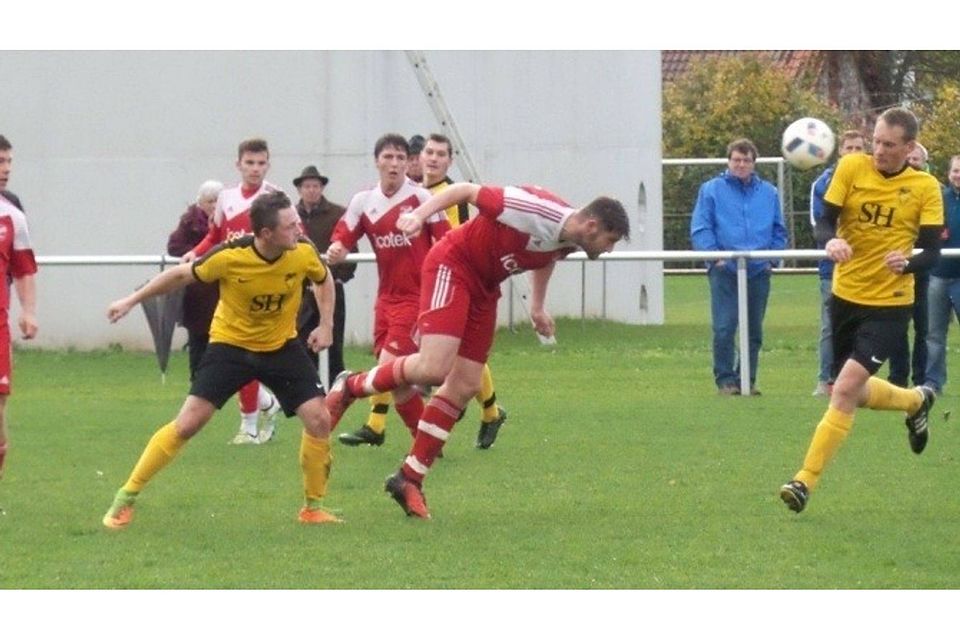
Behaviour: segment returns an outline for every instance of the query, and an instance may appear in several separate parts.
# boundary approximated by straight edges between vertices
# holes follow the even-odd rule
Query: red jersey
[[[444,240],[444,250],[450,258],[463,264],[485,287],[492,288],[513,274],[544,267],[578,249],[576,243],[558,240],[563,224],[576,210],[555,195],[538,187],[502,187],[482,186],[477,198],[478,216],[449,233]]]
[[[207,235],[192,249],[198,257],[204,254],[215,245],[232,240],[252,233],[250,210],[253,201],[262,194],[274,192],[280,190],[276,186],[264,181],[256,191],[251,193],[245,193],[242,185],[224,189],[219,194],[214,214]]]
[[[37,267],[33,251],[30,245],[27,223],[23,212],[5,198],[0,197],[0,316],[5,319],[9,306],[10,296],[9,279],[27,276],[37,272]]]
[[[393,296],[418,300],[420,291],[420,272],[424,258],[434,242],[442,237],[450,228],[443,211],[429,217],[418,236],[408,238],[396,228],[399,216],[412,211],[431,197],[430,192],[410,181],[405,181],[398,191],[389,198],[383,194],[379,184],[371,189],[359,192],[351,200],[344,214],[336,224],[331,241],[340,241],[345,247],[353,248],[364,234],[369,240],[376,256],[379,280],[378,297]]]

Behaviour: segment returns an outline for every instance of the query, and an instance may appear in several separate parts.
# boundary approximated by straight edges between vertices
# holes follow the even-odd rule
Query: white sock
[[[276,401],[275,396],[262,384],[260,384],[258,390],[258,407],[260,411],[264,411],[270,408]]]
[[[259,412],[253,412],[251,413],[241,413],[241,430],[254,437],[258,435],[258,422]]]

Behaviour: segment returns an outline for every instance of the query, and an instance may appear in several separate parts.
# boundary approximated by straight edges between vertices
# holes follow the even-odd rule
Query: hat
[[[410,138],[408,143],[409,149],[409,155],[419,155],[422,151],[425,145],[426,140],[422,135],[416,134]]]
[[[303,168],[301,175],[293,180],[293,183],[295,187],[299,188],[300,184],[306,179],[318,179],[324,186],[328,184],[329,180],[327,177],[320,174],[316,166],[311,165]]]

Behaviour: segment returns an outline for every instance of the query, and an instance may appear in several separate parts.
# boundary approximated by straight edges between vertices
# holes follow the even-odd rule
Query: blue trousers
[[[915,385],[923,384],[927,366],[927,356],[928,304],[927,299],[929,272],[914,274],[915,282],[914,292],[915,296],[912,319],[913,319],[914,338],[912,356],[909,341],[909,335],[905,334],[899,342],[891,347],[889,362],[889,373],[888,380],[892,383],[905,388],[911,383]]]
[[[834,381],[834,375],[832,371],[833,363],[832,328],[830,313],[830,299],[832,295],[832,280],[826,279],[820,279],[821,306],[820,333],[818,353],[819,357],[819,363],[818,382],[826,383]]]
[[[942,391],[947,381],[946,351],[948,330],[952,314],[956,314],[960,319],[960,278],[941,278],[930,275],[928,291],[928,331],[926,341],[927,359],[924,383],[934,388],[938,393]]]
[[[723,268],[713,267],[709,270],[713,340],[713,371],[717,388],[728,385],[739,386],[740,370],[735,343],[738,328],[737,307],[737,275]],[[770,271],[764,271],[747,279],[747,293],[750,381],[751,386],[754,386],[757,378],[759,352],[762,344],[762,324],[766,309],[770,287]]]

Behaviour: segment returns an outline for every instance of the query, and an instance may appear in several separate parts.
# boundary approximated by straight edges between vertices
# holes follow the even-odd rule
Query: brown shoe
[[[724,396],[729,396],[740,395],[740,389],[738,386],[731,384],[726,384],[718,387],[718,394]]]

